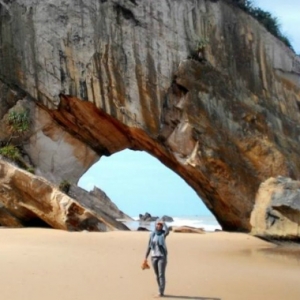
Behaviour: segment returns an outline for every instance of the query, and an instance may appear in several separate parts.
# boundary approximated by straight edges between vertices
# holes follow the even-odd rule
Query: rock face
[[[22,170],[0,159],[0,225],[10,227],[20,227],[37,224],[47,225],[53,228],[74,231],[82,230],[95,231],[108,231],[118,229],[127,229],[127,227],[121,223],[116,221],[111,217],[103,213],[95,213],[85,208],[76,201],[58,190],[57,188],[47,181],[28,172]]]
[[[88,167],[103,155],[109,155],[127,148],[146,151],[182,177],[193,188],[216,217],[224,230],[250,231],[250,216],[258,186],[268,178],[280,175],[297,179],[300,175],[300,158],[298,154],[300,141],[300,59],[249,16],[226,1],[169,1],[137,1],[127,0],[105,1],[94,0],[88,1],[68,0],[58,3],[54,1],[17,0],[7,2],[6,6],[0,5],[0,49],[1,111],[14,107],[17,99],[27,99],[32,102],[55,124],[83,145],[78,154],[88,153],[80,157],[72,154],[72,159],[80,166],[75,172],[71,162],[65,162],[65,155],[55,155],[59,139],[54,139],[51,131],[44,134],[57,142],[47,148],[47,159],[34,159],[35,139],[23,140],[25,152],[47,178],[57,177],[63,165],[66,173],[61,176],[76,182]],[[68,146],[75,143],[59,135],[64,142],[58,153],[73,153],[73,148]],[[205,41],[200,61],[193,60],[197,43]],[[0,115],[5,120],[5,113]]]
[[[288,178],[278,177],[276,178],[271,178],[261,184],[257,194],[254,208],[251,214],[251,222],[252,228],[251,233],[258,236],[270,239],[300,240],[300,181],[295,181]]]
[[[42,109],[20,91],[7,89],[5,85],[0,82],[0,116],[2,119],[0,122],[0,139],[5,144],[10,140],[17,145],[22,144],[29,161],[35,168],[35,174],[42,176],[54,183],[58,184],[63,180],[67,180],[72,183],[77,183],[81,175],[87,171],[90,166],[99,160],[99,156],[88,146],[76,138],[71,135],[63,128],[56,123],[46,111]],[[30,119],[30,129],[24,135],[12,135],[8,129],[7,122],[7,116],[11,111],[28,111]]]

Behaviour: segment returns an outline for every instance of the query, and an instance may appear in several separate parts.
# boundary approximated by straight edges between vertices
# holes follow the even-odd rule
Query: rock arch
[[[146,151],[177,173],[197,192],[225,230],[236,230],[249,231],[250,225],[249,220],[256,192],[260,183],[269,177],[279,175],[299,178],[300,173],[299,144],[299,104],[300,100],[299,57],[272,36],[248,15],[224,1],[144,1],[140,3],[129,1],[90,1],[88,5],[81,1],[68,0],[59,6],[44,0],[37,3],[33,0],[25,1],[17,0],[10,4],[9,10],[13,18],[7,15],[7,10],[1,10],[0,78],[6,88],[1,93],[1,99],[6,99],[7,87],[18,92],[20,97],[11,96],[16,101],[24,98],[46,112],[66,131],[74,138],[81,141],[87,154],[90,147],[94,151],[74,179],[101,155],[108,155],[126,148]],[[201,37],[208,41],[200,60],[193,54],[197,42]],[[64,163],[59,157],[51,168]],[[13,106],[7,101],[1,100],[8,107]]]

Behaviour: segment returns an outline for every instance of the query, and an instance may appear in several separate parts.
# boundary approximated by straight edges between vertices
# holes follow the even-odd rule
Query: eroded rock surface
[[[8,3],[6,7],[0,6],[1,21],[0,26],[0,77],[3,86],[0,95],[2,108],[9,108],[14,92],[26,96],[49,114],[55,123],[95,152],[77,171],[71,169],[67,174],[75,182],[100,155],[109,155],[127,148],[146,151],[182,177],[197,193],[212,212],[225,230],[250,231],[250,216],[258,186],[268,178],[280,175],[295,178],[300,178],[299,138],[300,134],[300,60],[295,54],[269,33],[255,20],[237,8],[224,1],[189,1],[153,0],[137,1],[124,0],[112,1],[92,1],[66,0],[58,4],[54,1],[17,0]],[[207,41],[200,61],[186,58],[195,57],[195,48],[199,41]],[[51,158],[52,149],[49,153],[53,170],[58,170],[65,161],[65,156]],[[37,168],[51,173],[47,160],[37,160]],[[26,149],[31,149],[32,139]]]
[[[90,231],[108,231],[118,229],[128,229],[125,225],[117,221],[108,215],[98,213],[96,214],[65,194],[59,191],[57,187],[42,178],[20,169],[0,159],[0,225],[10,227],[20,227],[27,226],[34,223],[40,224],[42,221],[50,227],[60,229],[75,231],[87,230]]]
[[[257,194],[254,208],[251,214],[251,222],[252,228],[251,233],[258,236],[270,239],[300,240],[300,181],[291,180],[290,178],[278,177],[276,178],[271,178],[261,184]]]

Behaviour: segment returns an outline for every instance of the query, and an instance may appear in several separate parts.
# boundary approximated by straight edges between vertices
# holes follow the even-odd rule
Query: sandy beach
[[[153,299],[157,292],[153,269],[142,271],[140,266],[144,256],[149,233],[145,232],[74,233],[48,229],[0,229],[1,252],[0,259],[0,267],[1,300],[101,300],[112,300],[116,299],[133,300]],[[202,235],[175,233],[171,232],[167,240],[169,255],[166,277],[167,277],[166,298],[171,299],[234,300],[246,300],[263,299],[281,300],[285,299],[294,300],[300,299],[300,286],[299,282],[300,260],[298,256],[272,251],[273,245],[245,234],[220,232],[208,233]]]

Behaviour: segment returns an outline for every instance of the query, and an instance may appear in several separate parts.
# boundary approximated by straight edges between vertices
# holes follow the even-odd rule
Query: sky
[[[137,216],[141,213],[149,212],[152,215],[158,216],[167,215],[175,216],[186,215],[209,214],[206,208],[193,189],[188,186],[179,176],[165,166],[159,161],[147,153],[140,151],[124,150],[109,157],[102,157],[98,163],[92,166],[84,176],[80,180],[79,185],[90,191],[95,185],[102,189],[118,207],[126,213],[133,217]]]
[[[79,185],[89,191],[95,186],[103,190],[118,207],[130,216],[134,217],[142,213],[148,212],[156,216],[168,215],[173,216],[207,216],[211,215],[210,211],[206,208],[202,201],[194,191],[176,174],[147,153],[138,151],[125,150],[108,157],[103,157],[86,172],[79,181]],[[300,0],[254,0],[254,4],[259,7],[272,13],[272,15],[278,18],[281,25],[282,32],[289,38],[296,53],[300,54]]]

